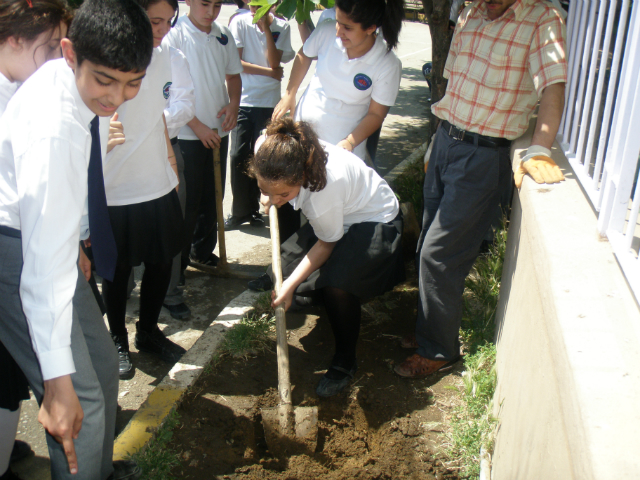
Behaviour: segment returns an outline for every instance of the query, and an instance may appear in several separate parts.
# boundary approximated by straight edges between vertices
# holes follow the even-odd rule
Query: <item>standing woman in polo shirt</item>
[[[65,37],[72,15],[66,4],[60,0],[33,0],[29,3],[25,0],[4,0],[0,6],[0,117],[3,113],[9,101],[20,85],[47,61],[61,57],[60,40]],[[13,450],[18,455],[28,454],[32,450],[23,442],[14,442],[20,415],[20,401],[29,399],[29,393],[27,379],[0,339],[0,479],[12,479],[16,478],[9,468],[10,459],[14,457]]]
[[[249,171],[256,179],[262,194],[261,203],[267,207],[272,204],[280,207],[288,203],[305,214],[309,222],[282,244],[282,265],[284,280],[279,296],[273,300],[274,306],[282,304],[287,310],[296,295],[319,298],[324,303],[335,340],[335,353],[328,369],[316,388],[316,393],[323,397],[335,396],[348,385],[357,370],[356,347],[360,326],[362,301],[388,291],[404,279],[404,268],[401,250],[402,217],[395,194],[384,180],[355,156],[341,148],[319,140],[307,122],[296,122],[287,117],[272,122],[267,128],[266,135],[258,140],[258,150],[250,162]]]
[[[403,0],[336,0],[336,23],[324,22],[315,29],[295,58],[291,75],[285,94],[275,109],[273,118],[278,119],[288,111],[295,112],[295,119],[310,122],[321,139],[352,152],[363,160],[365,156],[365,140],[381,126],[398,93],[402,68],[400,61],[392,50],[397,44],[404,14]],[[318,59],[315,74],[296,108],[295,102],[297,90],[305,77],[314,58]]]
[[[103,280],[103,292],[110,331],[119,353],[119,373],[121,379],[130,378],[134,373],[129,354],[128,336],[125,321],[129,277],[133,267],[145,263],[145,269],[140,288],[140,315],[136,326],[135,345],[138,350],[156,355],[166,362],[175,363],[186,350],[169,340],[158,327],[158,319],[171,277],[173,258],[181,251],[183,244],[183,217],[177,192],[178,174],[175,155],[171,146],[164,116],[164,111],[172,80],[171,55],[168,45],[160,45],[171,26],[171,22],[178,10],[178,0],[136,0],[146,11],[152,24],[154,48],[152,59],[142,83],[139,94],[116,110],[125,132],[121,144],[111,147],[104,163],[104,180],[110,219],[118,253],[117,263],[113,281]]]

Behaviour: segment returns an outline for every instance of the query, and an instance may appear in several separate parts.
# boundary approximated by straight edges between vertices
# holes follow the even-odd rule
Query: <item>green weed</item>
[[[158,431],[154,439],[141,451],[136,453],[131,457],[140,467],[142,471],[142,479],[157,480],[173,480],[175,477],[170,474],[171,470],[179,464],[177,452],[169,448],[168,445],[172,437],[174,428],[179,425],[179,415],[175,410],[167,418],[164,424]]]
[[[222,355],[227,354],[236,357],[242,357],[255,354],[260,351],[269,349],[271,334],[273,330],[276,318],[265,313],[259,316],[254,314],[244,318],[226,333],[225,337],[218,352]]]

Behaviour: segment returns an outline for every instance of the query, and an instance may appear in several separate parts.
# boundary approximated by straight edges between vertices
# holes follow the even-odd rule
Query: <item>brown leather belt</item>
[[[476,138],[477,140],[477,145],[490,148],[507,147],[511,146],[511,141],[504,138],[492,137],[482,135],[475,133],[462,130],[445,120],[442,120],[441,125],[444,130],[452,139],[471,144],[476,144]]]

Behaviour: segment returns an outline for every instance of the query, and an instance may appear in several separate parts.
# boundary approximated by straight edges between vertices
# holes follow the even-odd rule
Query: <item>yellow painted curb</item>
[[[173,388],[165,386],[158,386],[149,396],[134,415],[127,426],[115,440],[113,456],[114,460],[121,460],[126,459],[138,451],[150,441],[166,418],[176,406],[186,389],[184,388]]]

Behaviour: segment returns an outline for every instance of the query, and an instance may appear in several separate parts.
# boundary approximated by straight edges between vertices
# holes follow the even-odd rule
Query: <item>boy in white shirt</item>
[[[188,60],[195,90],[196,114],[180,131],[178,144],[185,162],[185,179],[187,195],[185,214],[185,249],[183,253],[183,269],[190,261],[196,265],[215,266],[218,259],[213,253],[217,240],[215,192],[213,169],[213,148],[220,148],[222,183],[224,189],[229,132],[236,126],[242,86],[240,75],[242,67],[235,43],[228,28],[215,22],[220,12],[222,0],[186,0],[190,10],[188,15],[180,17],[175,27],[170,31],[165,40],[172,46],[182,51]]]
[[[232,20],[230,27],[242,61],[242,94],[237,126],[231,134],[231,184],[233,195],[232,212],[225,222],[225,230],[233,229],[248,221],[255,227],[263,224],[258,202],[260,193],[256,181],[246,174],[248,160],[254,149],[255,142],[271,117],[275,106],[281,98],[281,82],[284,74],[280,63],[288,63],[295,55],[291,45],[289,24],[269,12],[254,24],[252,19],[259,7],[250,3],[251,15],[239,15]]]
[[[67,37],[60,42],[64,59],[50,61],[28,79],[10,101],[0,123],[0,337],[26,376],[41,407],[38,418],[47,432],[53,479],[113,480],[139,478],[140,470],[131,462],[124,463],[112,461],[118,386],[118,359],[94,296],[86,279],[91,270],[87,260],[80,252],[81,272],[78,267],[79,241],[90,235],[98,272],[103,278],[111,275],[115,260],[113,246],[102,177],[102,158],[105,154],[110,117],[123,102],[136,96],[151,58],[153,43],[150,23],[144,11],[132,0],[86,0],[76,14]]]

